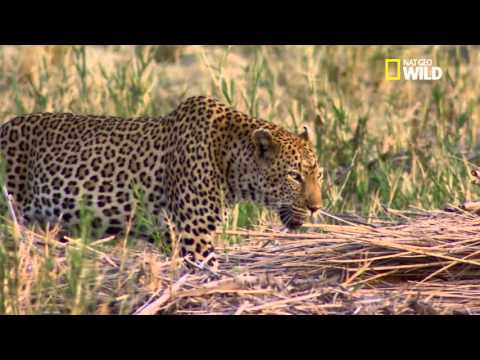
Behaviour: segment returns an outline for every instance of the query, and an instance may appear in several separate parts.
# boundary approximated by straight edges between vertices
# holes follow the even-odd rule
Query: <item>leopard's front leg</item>
[[[215,234],[199,234],[198,236],[180,231],[179,241],[180,249],[180,255],[187,258],[198,266],[207,266],[214,271],[218,271],[218,258],[213,245],[213,241]],[[187,267],[189,262],[187,259]]]
[[[223,211],[219,195],[212,192],[202,197],[198,197],[184,193],[181,197],[183,201],[179,202],[184,206],[177,206],[176,211],[171,211],[171,217],[173,221],[175,232],[175,237],[178,242],[177,248],[180,256],[187,257],[198,265],[204,264],[214,271],[218,271],[218,259],[214,249],[214,240],[216,236],[216,231],[221,225]]]
[[[177,251],[178,256],[189,259],[184,261],[187,267],[192,268],[191,262],[195,263],[198,267],[206,266],[215,272],[218,271],[218,259],[214,249],[213,242],[215,234],[201,234],[199,230],[195,228],[195,233],[200,234],[197,236],[192,232],[181,231],[177,230],[177,226],[174,225],[163,231],[163,236],[169,246],[171,246],[173,251]]]
[[[188,256],[199,265],[207,258],[206,265],[213,269],[218,269],[218,260],[216,255],[211,255],[214,251],[213,241],[216,235],[216,231],[221,225],[224,206],[224,195],[221,171],[217,167],[209,147],[211,139],[201,133],[189,133],[188,129],[177,138],[175,151],[169,153],[166,176],[163,182],[164,185],[168,212],[177,230],[176,235],[178,235],[180,256]],[[192,141],[193,136],[197,141]]]

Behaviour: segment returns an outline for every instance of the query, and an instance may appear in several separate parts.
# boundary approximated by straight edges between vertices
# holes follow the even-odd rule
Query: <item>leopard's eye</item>
[[[319,173],[318,174],[318,179],[319,181],[323,179],[324,175],[324,173],[323,169],[320,169]]]
[[[300,183],[304,182],[303,181],[303,177],[300,173],[293,171],[289,173],[289,176],[295,180],[296,181]]]

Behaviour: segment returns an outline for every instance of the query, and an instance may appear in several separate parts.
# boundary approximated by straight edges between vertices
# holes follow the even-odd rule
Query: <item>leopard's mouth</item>
[[[281,207],[279,210],[279,216],[283,224],[290,230],[295,230],[301,227],[304,223],[307,216],[307,211],[299,208],[293,207]]]

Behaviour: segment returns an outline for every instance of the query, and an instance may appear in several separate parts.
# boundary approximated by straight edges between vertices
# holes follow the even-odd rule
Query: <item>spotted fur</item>
[[[320,189],[321,171],[306,130],[301,135],[295,135],[273,124],[249,116],[226,106],[212,98],[199,96],[187,99],[175,110],[163,118],[145,118],[126,119],[108,116],[78,115],[67,113],[36,113],[14,118],[0,126],[0,147],[6,161],[7,173],[6,184],[25,219],[30,222],[49,223],[59,222],[65,229],[79,224],[81,203],[93,211],[92,227],[101,233],[116,234],[123,230],[134,209],[135,199],[134,192],[135,184],[142,189],[147,211],[154,215],[160,228],[167,229],[167,220],[171,220],[176,234],[181,243],[180,254],[201,261],[213,251],[212,239],[222,221],[224,208],[240,201],[251,201],[277,210],[284,224],[293,229],[301,226],[309,212],[317,210],[321,203]],[[209,264],[216,268],[218,262],[214,256]]]

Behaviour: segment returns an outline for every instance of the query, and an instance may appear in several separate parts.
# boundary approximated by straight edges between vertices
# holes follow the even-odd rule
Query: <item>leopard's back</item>
[[[128,119],[116,117],[88,115],[77,115],[70,113],[37,113],[14,118],[2,125],[0,132],[0,144],[6,165],[6,185],[26,220],[31,221],[56,223],[60,218],[63,225],[78,225],[82,205],[94,209],[93,226],[109,233],[118,232],[132,212],[134,205],[134,184],[143,185],[147,197],[153,194],[156,184],[162,181],[160,164],[157,160],[161,154],[156,149],[162,149],[162,126],[161,119],[145,118]]]

